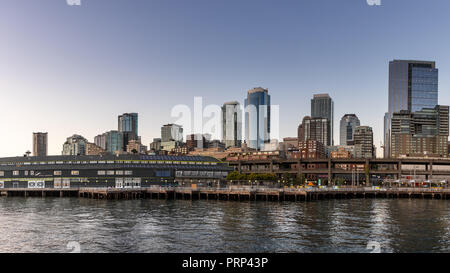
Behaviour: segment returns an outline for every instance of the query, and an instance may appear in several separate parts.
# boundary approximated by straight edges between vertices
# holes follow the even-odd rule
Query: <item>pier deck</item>
[[[258,200],[265,201],[306,201],[326,199],[369,198],[419,198],[442,199],[449,199],[450,195],[450,189],[410,188],[385,188],[377,189],[369,187],[342,188],[336,189],[329,188],[327,189],[307,189],[249,188],[238,188],[234,187],[224,188],[198,188],[176,187],[150,187],[148,188],[131,188],[127,189],[111,188],[66,188],[68,189],[46,188],[33,189],[27,188],[6,188],[0,189],[1,196],[8,197],[18,196],[29,197],[44,197],[48,196],[59,197],[75,197],[99,199],[137,199],[141,198],[156,199],[205,200],[217,200],[254,201]]]

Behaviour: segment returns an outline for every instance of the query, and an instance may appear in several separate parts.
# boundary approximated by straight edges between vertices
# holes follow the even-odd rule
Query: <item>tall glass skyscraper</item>
[[[125,113],[119,116],[118,117],[118,131],[121,132],[133,132],[137,138],[138,134],[138,114],[136,113]]]
[[[270,143],[270,95],[268,94],[268,90],[261,87],[257,87],[252,89],[248,91],[247,97],[245,100],[245,129],[247,145],[250,148],[260,150],[264,147],[264,143]]]
[[[106,150],[110,153],[114,153],[114,152],[123,150],[123,134],[117,131],[113,130],[112,131],[106,132]]]
[[[399,60],[394,60],[389,62],[389,106],[388,111],[385,116],[384,151],[384,156],[389,158],[390,152],[390,133],[391,119],[393,114],[402,110],[407,110],[411,112],[415,112],[420,111],[424,108],[434,108],[438,103],[438,70],[435,66],[435,62],[431,61]]]
[[[333,135],[334,131],[334,102],[328,94],[315,94],[311,102],[311,118],[327,118],[329,122],[330,130],[329,128],[330,133],[328,136],[327,143],[322,143],[327,146],[334,145],[334,139]]]
[[[242,139],[242,111],[240,105],[236,100],[231,102],[227,102],[223,104],[222,111],[222,140],[225,144],[226,147],[241,147]]]
[[[356,127],[360,125],[360,121],[356,115],[354,114],[345,114],[342,118],[340,122],[340,145],[354,145],[354,132]]]

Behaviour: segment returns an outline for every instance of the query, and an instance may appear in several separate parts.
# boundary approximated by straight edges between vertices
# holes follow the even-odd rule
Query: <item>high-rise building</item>
[[[247,96],[245,100],[245,134],[247,145],[250,148],[259,150],[263,149],[265,143],[270,143],[270,95],[268,94],[268,90],[261,87],[257,87],[252,89],[248,91]]]
[[[358,126],[355,128],[354,137],[354,142],[355,150],[354,148],[355,157],[358,158],[373,158],[375,155],[374,151],[373,138],[373,131],[371,127],[367,126]]]
[[[334,139],[333,135],[334,129],[334,102],[328,94],[315,94],[311,102],[311,118],[324,118],[328,119],[329,123],[329,127],[330,127],[327,141],[323,143],[328,146],[334,145]]]
[[[330,121],[326,118],[314,118],[307,116],[303,118],[298,140],[300,144],[302,141],[313,140],[320,142],[325,146],[331,146],[329,135],[331,132]]]
[[[391,119],[391,157],[421,157],[425,156],[434,157],[448,157],[449,116],[449,107],[438,105],[433,108],[424,108],[420,111],[412,112],[404,110],[394,113]]]
[[[74,134],[66,139],[66,141],[63,145],[63,148],[62,155],[85,155],[86,153],[86,145],[88,142],[84,137],[80,135]]]
[[[120,151],[124,151],[123,142],[123,134],[115,130],[112,130],[105,133],[106,137],[106,151],[113,154],[116,152]]]
[[[130,142],[131,141],[136,141],[140,142],[140,137],[135,134],[135,132],[130,131],[126,131],[124,132],[120,132],[118,133],[122,135],[122,150],[125,151],[127,146]]]
[[[94,144],[103,149],[106,150],[107,145],[106,144],[106,133],[102,134],[101,134],[94,137]]]
[[[434,108],[438,103],[438,70],[435,66],[435,62],[429,61],[399,60],[394,60],[389,62],[389,104],[387,112],[384,119],[385,128],[384,136],[385,140],[384,147],[384,156],[387,157],[391,154],[390,150],[391,146],[390,141],[391,139],[389,130],[391,127],[391,119],[393,114],[400,111],[405,110],[412,112],[420,111],[424,108]]]
[[[240,105],[236,100],[231,102],[226,102],[222,107],[222,141],[226,147],[241,147],[242,141],[242,111]]]
[[[353,137],[356,126],[360,126],[360,121],[356,115],[354,114],[345,114],[342,118],[340,122],[340,145],[344,145],[345,146],[350,145],[354,145],[354,139]]]
[[[121,132],[133,132],[137,137],[138,135],[138,114],[136,113],[125,113],[123,114],[118,116],[118,131]]]
[[[47,156],[48,148],[48,133],[46,132],[35,132],[37,133],[33,133],[33,156]]]
[[[167,124],[162,126],[161,129],[161,141],[163,142],[176,141],[182,142],[183,140],[183,129],[181,125],[173,124]]]

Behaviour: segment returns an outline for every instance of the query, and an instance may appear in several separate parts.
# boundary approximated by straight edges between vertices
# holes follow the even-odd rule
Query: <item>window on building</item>
[[[79,175],[79,171],[77,170],[72,170],[71,173],[71,175]]]
[[[17,171],[13,171],[13,175],[16,176],[18,176],[20,172],[16,170]]]
[[[4,171],[0,171],[0,176],[4,176]]]
[[[125,170],[124,173],[126,175],[132,175],[133,174],[132,170]]]
[[[58,170],[56,171],[54,171],[54,175],[57,176],[61,176],[62,175],[62,171]]]
[[[98,170],[97,174],[98,172],[98,175],[105,175],[106,173],[106,171],[104,170]]]
[[[116,170],[116,175],[123,175],[124,174],[123,170]]]
[[[107,173],[107,175],[114,175],[115,173],[115,171],[113,170],[108,170]]]

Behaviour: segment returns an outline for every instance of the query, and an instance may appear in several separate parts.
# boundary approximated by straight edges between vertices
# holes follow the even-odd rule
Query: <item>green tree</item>
[[[235,171],[233,171],[229,173],[226,178],[228,181],[233,180],[240,180],[239,177],[240,176],[239,172]]]

